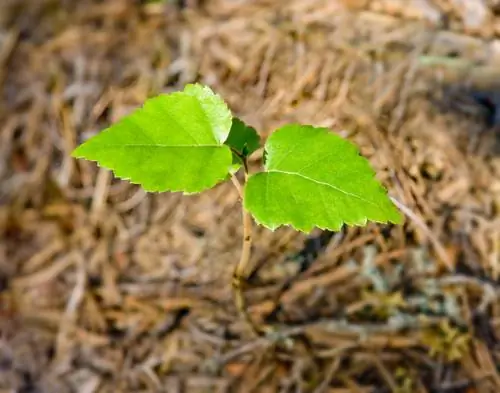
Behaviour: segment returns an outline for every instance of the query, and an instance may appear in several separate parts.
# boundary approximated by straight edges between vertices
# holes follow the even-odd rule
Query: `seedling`
[[[247,280],[252,241],[252,217],[258,223],[272,230],[288,224],[299,231],[309,232],[315,227],[337,232],[344,224],[363,226],[369,221],[384,223],[399,223],[402,217],[387,195],[386,191],[375,178],[375,173],[366,159],[360,156],[356,146],[325,128],[294,124],[286,125],[273,132],[265,143],[263,157],[264,167],[262,171],[250,173],[247,163],[248,157],[260,148],[260,137],[254,129],[233,116],[224,101],[208,87],[198,84],[188,84],[183,91],[160,95],[147,100],[143,106],[81,145],[71,154],[75,157],[95,161],[101,166],[112,170],[116,177],[138,184],[149,192],[182,192],[186,194],[199,193],[231,178],[239,194],[242,204],[243,239],[241,257],[235,268],[232,282],[237,309],[257,333],[264,331],[251,320],[246,308],[243,287]],[[244,184],[237,179],[237,171],[244,171]]]

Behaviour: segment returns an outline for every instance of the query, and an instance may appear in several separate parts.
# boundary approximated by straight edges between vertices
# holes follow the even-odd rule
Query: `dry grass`
[[[498,42],[483,39],[500,36],[493,6],[484,1],[420,0],[405,8],[400,1],[195,1],[181,11],[176,5],[146,4],[130,1],[7,1],[0,6],[0,131],[0,390],[7,392],[346,392],[498,392],[500,388],[500,304],[500,167],[498,129],[471,93],[495,89],[498,78]],[[149,195],[87,162],[73,160],[68,155],[78,143],[135,108],[148,96],[176,89],[195,79],[211,85],[229,102],[233,111],[267,135],[279,124],[296,121],[327,126],[358,143],[408,217],[404,226],[348,229],[336,234],[314,233],[308,242],[306,236],[284,228],[273,233],[259,228],[252,260],[257,268],[248,296],[254,316],[281,325],[281,337],[255,339],[234,310],[229,283],[232,268],[237,258],[240,232],[238,196],[229,183],[199,196]],[[479,26],[459,5],[467,4],[484,18]]]

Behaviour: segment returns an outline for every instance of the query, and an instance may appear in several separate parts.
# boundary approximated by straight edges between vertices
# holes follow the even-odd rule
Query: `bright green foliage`
[[[149,99],[142,108],[137,110],[77,148],[73,153],[74,157],[97,161],[101,167],[112,169],[117,177],[139,184],[147,191],[182,191],[186,193],[196,193],[210,188],[227,177],[232,161],[231,149],[223,144],[229,134],[232,122],[232,115],[224,102],[207,87],[199,85],[187,85],[184,91]]]
[[[182,91],[149,99],[143,106],[80,146],[73,152],[73,156],[95,161],[101,166],[113,170],[116,176],[141,185],[147,192],[180,191],[186,193],[197,193],[213,187],[241,168],[244,159],[260,147],[260,137],[254,129],[232,115],[225,102],[208,87],[192,83]],[[353,144],[323,128],[297,125],[288,125],[276,131],[269,137],[265,147],[265,171],[250,176],[244,190],[244,206],[258,222],[271,229],[287,224],[307,233],[314,227],[338,231],[342,225],[364,225],[368,221],[399,223],[401,216],[374,175],[368,161],[359,155],[357,148]]]
[[[245,124],[244,122],[237,118],[233,118],[231,129],[228,137],[224,144],[228,145],[232,149],[233,153],[233,164],[231,169],[231,173],[237,172],[243,164],[242,159],[248,156],[257,150],[260,146],[260,138],[255,129]]]
[[[245,187],[244,203],[246,208],[260,224],[272,229],[282,225],[290,225],[301,231],[309,232],[315,226],[324,229],[339,230],[343,224],[354,225],[365,225],[367,221],[400,223],[401,216],[378,181],[374,177],[374,172],[366,159],[359,155],[357,148],[348,141],[328,131],[328,129],[297,125],[287,125],[276,131],[268,138],[265,148],[267,155],[265,171],[252,175]]]
[[[237,118],[233,118],[232,126],[228,137],[225,144],[229,146],[239,154],[243,156],[248,156],[257,150],[260,146],[260,138],[258,134],[255,129],[247,125],[241,120]]]
[[[187,84],[184,89],[184,93],[185,93],[196,98],[200,104],[212,128],[214,134],[218,142],[223,143],[227,139],[231,129],[232,123],[232,115],[226,104],[221,97],[215,94],[209,87],[198,84]]]

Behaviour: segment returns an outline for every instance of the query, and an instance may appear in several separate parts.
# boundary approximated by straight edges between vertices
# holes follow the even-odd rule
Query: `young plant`
[[[272,230],[288,224],[299,231],[308,232],[316,227],[337,232],[344,224],[363,226],[370,220],[381,223],[400,223],[401,215],[387,195],[386,191],[375,178],[375,174],[368,161],[360,155],[355,145],[324,128],[295,124],[286,125],[273,132],[265,144],[263,157],[264,167],[260,172],[250,173],[247,163],[248,156],[260,148],[260,138],[256,131],[233,116],[224,101],[208,87],[198,84],[188,84],[183,91],[157,96],[146,101],[144,106],[79,146],[73,153],[74,157],[95,161],[101,166],[112,170],[117,177],[141,185],[147,192],[182,192],[186,194],[200,193],[230,178],[238,191],[242,204],[243,239],[241,257],[234,270],[233,285],[237,309],[257,333],[263,332],[251,319],[246,309],[243,287],[247,280],[252,241],[252,217],[258,223]],[[242,185],[235,175],[243,169],[245,181]]]

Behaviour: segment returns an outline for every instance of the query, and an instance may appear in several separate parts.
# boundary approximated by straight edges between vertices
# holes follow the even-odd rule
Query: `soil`
[[[500,89],[500,33],[499,2],[492,0],[247,0],[168,1],[96,0],[2,0],[0,12],[0,392],[46,393],[163,392],[465,393],[500,392]],[[279,326],[276,335],[256,338],[235,310],[230,282],[241,244],[240,209],[237,193],[229,182],[201,195],[148,194],[89,162],[73,160],[69,153],[79,144],[157,94],[177,90],[193,80],[208,84],[224,97],[235,114],[258,129],[263,139],[281,124],[295,122],[325,126],[357,143],[406,217],[404,225],[345,228],[339,233],[316,231],[307,235],[283,227],[274,232],[254,226],[253,270],[246,294],[254,319]],[[251,168],[261,164],[253,158]]]

